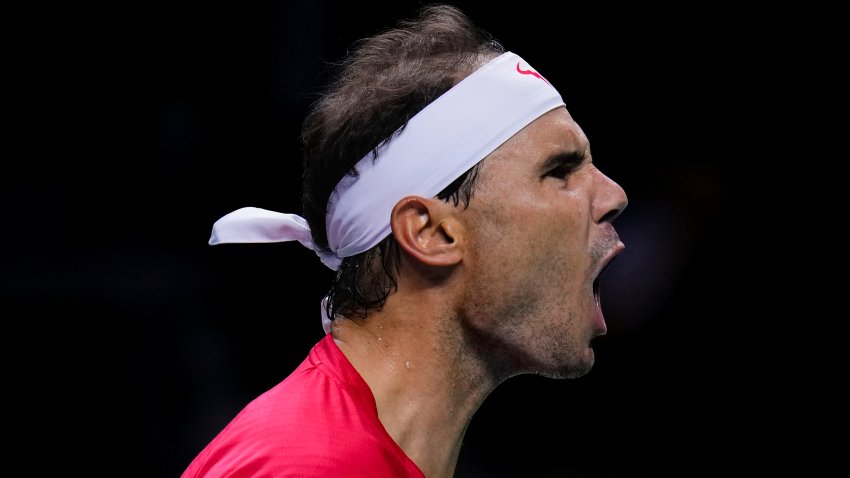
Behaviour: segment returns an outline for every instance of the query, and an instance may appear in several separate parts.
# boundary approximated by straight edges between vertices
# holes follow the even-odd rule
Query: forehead
[[[546,113],[525,127],[489,155],[484,162],[485,169],[506,162],[515,167],[534,167],[542,163],[553,154],[577,152],[589,156],[589,142],[579,125],[575,122],[565,107],[562,106]]]

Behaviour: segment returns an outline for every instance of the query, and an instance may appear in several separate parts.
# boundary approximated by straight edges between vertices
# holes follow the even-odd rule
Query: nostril
[[[612,210],[608,212],[601,218],[599,222],[601,223],[608,222],[612,222],[619,216],[622,211],[622,209],[612,209]]]

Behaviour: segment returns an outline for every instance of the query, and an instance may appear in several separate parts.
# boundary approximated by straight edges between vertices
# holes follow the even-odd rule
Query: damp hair
[[[355,164],[368,155],[375,161],[377,149],[397,132],[402,130],[413,116],[484,63],[504,52],[503,47],[454,6],[431,5],[422,8],[414,19],[400,22],[393,28],[358,42],[341,63],[336,78],[311,107],[303,124],[301,137],[304,155],[302,206],[304,216],[311,228],[314,245],[328,252],[328,241],[325,221],[329,196],[344,175],[357,175]],[[333,280],[326,305],[328,316],[366,317],[369,310],[379,310],[397,288],[400,248],[391,234],[371,249],[343,260]],[[459,177],[437,195],[441,200],[453,202],[455,206],[467,207],[472,197],[478,173],[478,164]]]

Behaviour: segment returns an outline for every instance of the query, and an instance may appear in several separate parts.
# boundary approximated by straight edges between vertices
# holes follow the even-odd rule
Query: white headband
[[[338,269],[342,259],[367,251],[390,234],[390,213],[398,201],[409,195],[433,197],[522,129],[543,114],[565,104],[557,90],[517,55],[506,52],[481,67],[424,108],[377,150],[377,155],[368,154],[355,165],[358,175],[344,175],[330,196],[325,220],[330,253],[316,249],[307,221],[298,215],[281,213],[253,207],[245,207],[225,215],[214,224],[209,244],[279,242],[296,240],[318,254],[324,264],[334,270]],[[322,303],[322,323],[326,334],[330,332],[331,319],[325,314],[326,296]]]
[[[409,195],[433,197],[523,128],[543,114],[565,104],[557,90],[517,55],[507,51],[484,65],[425,107],[378,149],[376,159],[369,153],[355,165],[358,175],[345,175],[329,197],[326,224],[330,253],[316,251],[323,263],[336,271],[343,258],[366,252],[390,234],[390,214],[396,202]],[[299,216],[250,207],[246,207],[225,215],[214,224],[209,244],[279,242],[295,240],[315,251],[308,223]]]

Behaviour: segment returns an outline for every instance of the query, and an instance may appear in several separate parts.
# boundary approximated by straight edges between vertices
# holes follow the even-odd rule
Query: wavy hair
[[[475,25],[455,6],[431,5],[423,8],[415,19],[401,22],[394,28],[360,41],[339,65],[339,73],[324,93],[311,107],[304,121],[301,134],[304,156],[302,206],[316,246],[328,250],[326,216],[328,199],[339,181],[346,175],[356,175],[355,164],[370,153],[375,160],[377,149],[427,105],[492,58],[504,52],[503,47]],[[328,316],[366,317],[369,310],[380,310],[388,296],[396,290],[400,250],[391,234],[370,250],[344,259],[333,281],[326,305]],[[472,196],[478,169],[476,164],[437,195],[440,199],[468,206]]]

